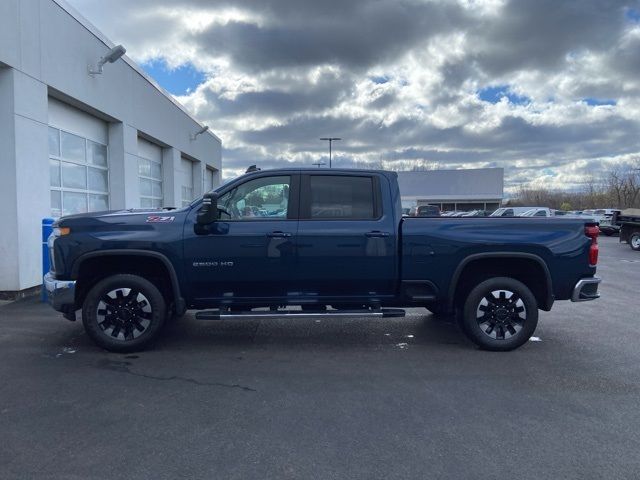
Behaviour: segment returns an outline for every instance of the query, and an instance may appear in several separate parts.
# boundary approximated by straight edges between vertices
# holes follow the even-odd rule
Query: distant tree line
[[[640,160],[632,164],[612,170],[601,178],[591,178],[586,181],[584,187],[576,191],[553,190],[542,187],[530,187],[523,185],[519,187],[514,197],[506,203],[510,206],[539,206],[562,210],[579,210],[601,208],[640,208]]]

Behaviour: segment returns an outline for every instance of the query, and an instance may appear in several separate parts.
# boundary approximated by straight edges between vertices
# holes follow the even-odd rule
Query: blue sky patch
[[[515,94],[510,91],[508,85],[498,85],[496,86],[490,86],[482,89],[477,92],[480,99],[493,104],[498,103],[505,96],[511,104],[521,105],[530,103],[530,99],[528,97]]]
[[[640,10],[632,8],[627,8],[625,12],[625,16],[627,20],[634,22],[640,22]]]
[[[385,76],[372,76],[374,77],[370,77],[371,81],[377,84],[384,84],[388,82],[390,80],[389,77]]]
[[[164,60],[156,59],[142,65],[143,70],[149,75],[162,87],[170,93],[174,95],[183,95],[195,90],[197,86],[204,82],[207,79],[205,73],[198,70],[191,64],[186,64],[174,69],[169,68]]]
[[[614,106],[616,105],[616,101],[611,99],[603,99],[588,97],[589,98],[584,98],[583,101],[588,104],[586,105],[593,106],[601,106],[605,105]]]

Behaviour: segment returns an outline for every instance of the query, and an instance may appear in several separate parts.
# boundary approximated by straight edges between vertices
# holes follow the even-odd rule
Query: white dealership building
[[[504,190],[504,168],[480,168],[478,169],[437,170],[398,172],[398,177],[403,207],[434,205],[445,211],[494,210],[498,208],[503,200]]]
[[[0,203],[2,223],[0,230],[0,298],[12,298],[41,284],[41,220],[46,217],[96,210],[183,205],[219,183],[221,176],[221,140],[202,125],[125,55],[104,64],[102,73],[89,73],[101,70],[99,62],[115,45],[63,0],[1,0],[0,5]]]

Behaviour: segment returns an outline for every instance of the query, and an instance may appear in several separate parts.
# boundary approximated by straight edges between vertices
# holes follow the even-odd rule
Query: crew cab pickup
[[[48,241],[52,267],[43,280],[52,306],[73,321],[79,309],[86,332],[97,344],[111,351],[134,351],[150,345],[168,319],[181,316],[187,309],[197,310],[196,319],[217,319],[279,315],[403,316],[403,307],[423,307],[437,314],[455,314],[463,333],[479,346],[491,350],[513,350],[527,341],[536,329],[539,309],[550,311],[555,300],[587,301],[599,298],[596,273],[598,224],[574,218],[463,217],[403,218],[396,173],[386,171],[319,169],[287,169],[249,172],[209,193],[183,209],[133,210],[101,212],[61,217]]]

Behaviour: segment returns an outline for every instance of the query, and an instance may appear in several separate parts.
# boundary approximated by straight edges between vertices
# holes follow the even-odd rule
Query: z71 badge
[[[175,220],[175,216],[148,216],[146,220],[146,223],[161,223],[172,222]]]

